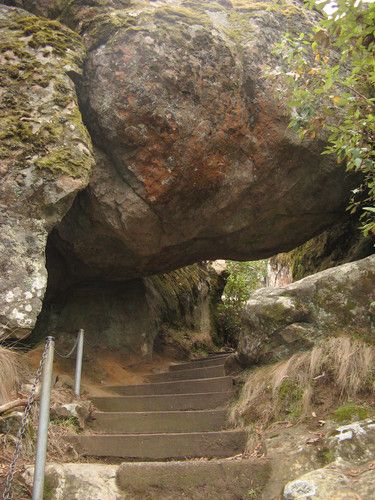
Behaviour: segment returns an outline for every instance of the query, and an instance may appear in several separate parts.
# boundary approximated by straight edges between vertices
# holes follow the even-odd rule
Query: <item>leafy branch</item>
[[[287,33],[276,47],[276,52],[281,58],[281,68],[277,76],[286,79],[290,90],[290,97],[288,103],[292,111],[290,127],[298,133],[301,139],[313,139],[323,133],[328,139],[328,144],[323,154],[333,154],[339,163],[345,163],[348,170],[361,174],[361,182],[353,191],[351,200],[348,208],[351,213],[361,209],[362,228],[365,234],[375,231],[375,220],[373,208],[375,197],[375,154],[374,150],[375,124],[375,4],[356,0],[337,0],[334,4],[328,0],[321,1],[310,0],[306,3],[311,9],[318,10],[322,16],[310,33],[301,33],[297,37]],[[332,10],[330,14],[325,11],[328,7]]]

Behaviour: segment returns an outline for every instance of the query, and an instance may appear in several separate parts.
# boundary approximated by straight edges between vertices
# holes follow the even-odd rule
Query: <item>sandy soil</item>
[[[158,355],[153,355],[153,359],[147,359],[124,353],[107,349],[97,349],[86,345],[84,352],[82,382],[82,390],[93,396],[107,395],[106,386],[115,385],[119,385],[140,384],[146,382],[147,375],[167,371],[170,365],[175,363],[172,359]],[[75,361],[75,353],[68,359],[62,358],[57,354],[55,354],[54,365],[54,375],[62,382],[72,387],[74,381]],[[24,356],[30,366],[32,373],[36,370],[42,355],[43,345],[24,354]],[[56,351],[62,353],[69,352],[71,345],[62,346],[58,344]]]

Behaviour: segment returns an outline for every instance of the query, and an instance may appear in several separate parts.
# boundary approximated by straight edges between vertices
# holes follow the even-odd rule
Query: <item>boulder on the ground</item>
[[[375,419],[369,418],[365,420],[353,422],[349,424],[336,427],[327,438],[326,442],[327,448],[330,450],[333,457],[354,463],[360,463],[375,459]]]
[[[375,307],[371,304],[374,300],[375,266],[375,255],[363,259],[326,270],[310,276],[281,288],[264,288],[254,292],[245,307],[242,317],[241,331],[236,358],[242,365],[248,365],[260,361],[281,359],[290,356],[296,351],[310,348],[324,337],[331,335],[346,335],[360,338],[373,343],[375,339]]]
[[[80,429],[84,429],[88,423],[91,419],[94,408],[90,400],[81,400],[68,403],[57,403],[53,404],[50,410],[50,417],[52,420],[59,419],[73,419],[78,425]]]
[[[90,138],[82,122],[73,79],[80,74],[85,51],[78,35],[57,22],[39,18],[19,9],[0,6],[0,80],[1,84],[0,99],[1,140],[0,157],[0,264],[1,274],[0,297],[0,339],[5,336],[25,336],[30,332],[40,311],[47,281],[47,272],[45,266],[45,250],[48,233],[69,209],[77,192],[87,185],[93,161]]]
[[[18,431],[21,426],[23,414],[23,412],[17,411],[13,411],[13,412],[0,416],[0,434],[4,434],[17,435]]]

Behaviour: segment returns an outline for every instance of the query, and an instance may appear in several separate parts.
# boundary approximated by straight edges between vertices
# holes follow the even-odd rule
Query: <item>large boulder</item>
[[[0,292],[0,339],[8,335],[21,337],[29,333],[40,311],[47,281],[47,272],[45,266],[45,250],[48,233],[69,209],[77,192],[87,185],[93,161],[90,138],[82,123],[73,79],[80,74],[85,51],[78,35],[56,22],[41,19],[21,10],[0,6],[0,79],[1,83],[0,100],[1,138],[0,159],[0,267],[1,271]]]
[[[294,247],[333,223],[341,214],[346,203],[350,184],[343,167],[321,153],[325,145],[322,138],[300,141],[288,127],[290,116],[285,104],[287,90],[269,75],[279,62],[271,49],[285,31],[296,32],[310,30],[314,18],[297,3],[291,2],[186,1],[136,3],[120,8],[120,2],[105,2],[106,7],[98,7],[98,2],[69,2],[69,12],[81,12],[77,27],[90,50],[80,91],[82,111],[97,149],[97,166],[88,189],[77,197],[73,208],[56,230],[54,239],[65,254],[67,263],[76,278],[112,277],[124,279],[165,271],[204,259],[226,258],[239,259],[262,258]],[[63,11],[62,18],[70,22],[67,12]]]
[[[345,174],[344,166],[321,154],[325,144],[324,137],[300,141],[288,127],[290,115],[285,105],[287,89],[270,75],[280,62],[271,49],[285,31],[296,33],[311,29],[316,14],[308,13],[300,3],[289,0],[281,2],[170,0],[144,3],[127,0],[5,0],[9,3],[55,18],[74,28],[74,32],[54,21],[32,16],[17,8],[1,7],[1,56],[2,70],[1,112],[3,121],[1,159],[1,258],[0,321],[3,330],[18,336],[26,335],[34,325],[46,288],[45,252],[47,256],[50,296],[63,297],[69,287],[142,278],[206,259],[223,258],[241,259],[262,258],[294,247],[334,223],[344,210],[353,179]],[[89,185],[85,190],[93,160],[89,138],[81,119],[80,110],[94,142],[96,163]],[[82,41],[88,50],[82,78],[79,77],[85,53]],[[78,87],[79,108],[74,83]]]
[[[298,350],[308,348],[328,335],[347,335],[361,338],[370,342],[375,342],[375,307],[371,304],[374,299],[375,267],[375,254],[359,261],[346,264],[320,272],[283,287],[277,288],[264,288],[254,292],[245,307],[242,317],[241,331],[236,359],[242,364],[247,365],[261,361],[282,359],[291,355]]]

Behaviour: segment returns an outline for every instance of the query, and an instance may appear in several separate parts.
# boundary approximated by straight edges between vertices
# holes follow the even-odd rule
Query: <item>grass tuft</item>
[[[16,393],[23,379],[23,375],[24,369],[22,368],[20,355],[12,350],[0,346],[0,405],[5,403],[15,398]]]
[[[275,420],[284,418],[292,420],[307,415],[311,410],[318,391],[325,387],[337,396],[338,401],[345,402],[361,394],[371,394],[374,390],[373,380],[375,371],[375,347],[358,340],[345,337],[338,337],[329,339],[307,352],[299,353],[294,355],[286,361],[254,369],[247,373],[245,382],[237,401],[231,408],[230,419],[233,424],[243,426],[253,422],[260,421],[265,424]]]

